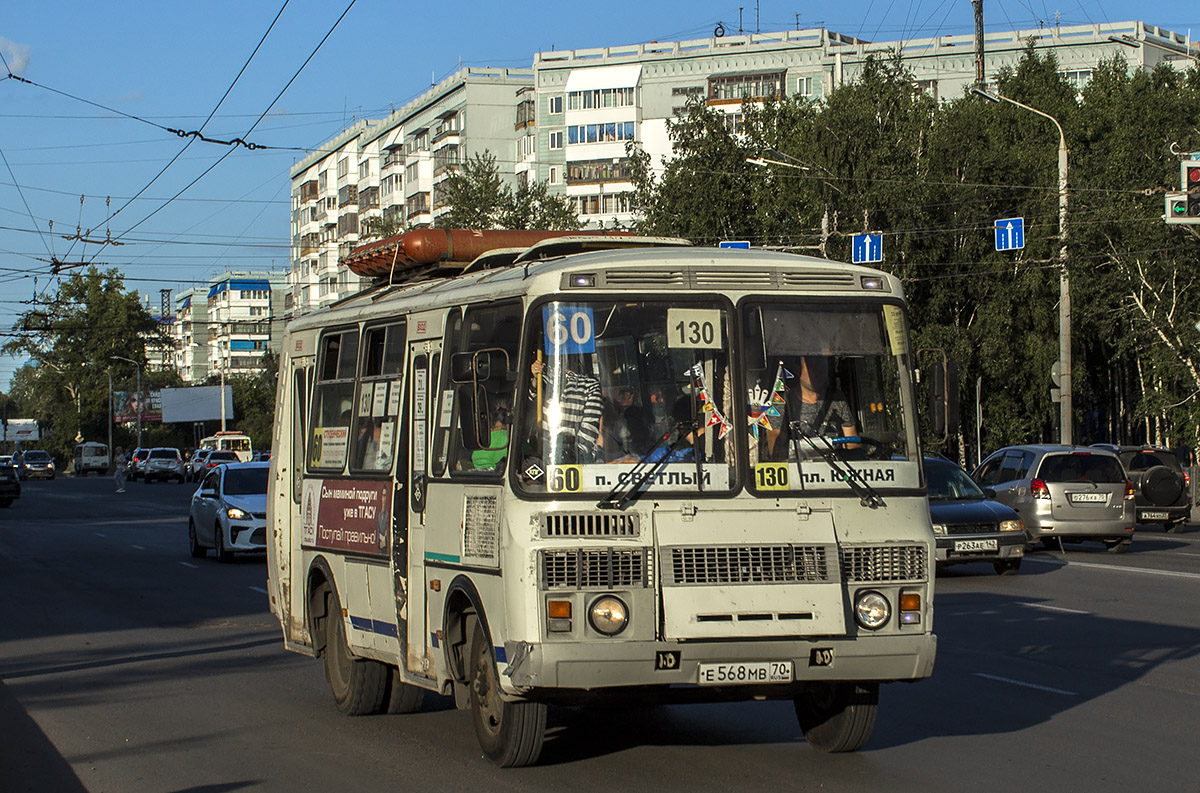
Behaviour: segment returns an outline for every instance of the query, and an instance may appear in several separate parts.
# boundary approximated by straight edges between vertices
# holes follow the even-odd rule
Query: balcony
[[[376,186],[372,186],[359,191],[358,198],[358,206],[359,212],[371,209],[378,208],[380,204],[380,189]]]
[[[300,189],[300,199],[301,203],[306,203],[317,200],[318,194],[318,186],[316,180],[310,180],[301,184]]]

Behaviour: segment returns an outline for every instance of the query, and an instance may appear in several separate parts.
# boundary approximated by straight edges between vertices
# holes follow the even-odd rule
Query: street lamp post
[[[1063,130],[1058,120],[1049,114],[1010,98],[974,88],[970,91],[996,103],[1003,101],[1027,110],[1052,122],[1059,134],[1058,167],[1060,294],[1059,363],[1060,413],[1060,441],[1068,445],[1073,442],[1073,414],[1071,347],[1071,328],[1069,274],[1067,264],[1067,228],[1066,224],[1068,201],[1068,151]]]
[[[142,365],[136,361],[122,356],[113,355],[109,357],[113,360],[119,360],[131,363],[136,367],[137,377],[136,383],[137,395],[137,447],[142,448],[142,404],[141,375]]]

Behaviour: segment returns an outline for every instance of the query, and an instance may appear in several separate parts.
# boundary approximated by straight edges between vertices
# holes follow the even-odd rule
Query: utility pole
[[[984,44],[983,0],[971,0],[974,11],[975,29],[975,47],[976,87],[982,91],[985,87]]]

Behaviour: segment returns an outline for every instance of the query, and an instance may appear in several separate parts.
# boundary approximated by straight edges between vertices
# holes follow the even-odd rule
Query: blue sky
[[[290,0],[241,77],[234,81],[283,5],[283,0],[226,2],[222,0],[97,3],[97,2],[8,3],[0,16],[0,50],[12,72],[40,86],[0,79],[0,327],[5,334],[33,299],[52,300],[55,282],[48,259],[113,265],[124,273],[127,287],[147,294],[156,313],[162,289],[183,290],[227,269],[289,268],[290,166],[358,118],[379,118],[462,66],[529,67],[534,52],[708,37],[719,21],[731,35],[739,26],[739,5],[717,2],[494,3],[404,3],[358,0],[318,50],[350,0]],[[848,0],[815,8],[810,4],[742,0],[741,26],[747,33],[817,26],[874,41],[971,33],[973,16],[970,0]],[[987,30],[1061,25],[1138,20],[1200,38],[1200,4],[1192,0],[1147,4],[1124,0],[1082,0],[1057,7],[1039,0],[984,0]],[[203,132],[219,141],[240,137],[271,148],[254,151],[183,139],[160,128],[197,130],[233,83],[233,87]],[[0,391],[22,361],[0,356]],[[121,247],[68,241],[78,227],[89,240],[119,239]],[[82,99],[143,120],[134,120],[78,100]],[[181,155],[152,185],[151,181],[175,155]],[[296,80],[272,103],[299,69]]]

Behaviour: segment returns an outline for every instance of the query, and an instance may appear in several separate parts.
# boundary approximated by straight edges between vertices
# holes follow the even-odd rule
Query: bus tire
[[[326,596],[324,672],[338,710],[348,716],[368,715],[381,712],[386,702],[388,675],[388,667],[380,662],[354,657],[350,652],[346,638],[340,603],[337,594],[331,590]]]
[[[799,724],[806,740],[816,750],[829,753],[851,752],[861,748],[867,741],[873,729],[878,709],[879,683],[842,682],[814,684],[793,699]]]
[[[386,709],[387,714],[407,714],[419,711],[422,705],[424,696],[424,689],[403,682],[399,669],[395,667],[390,667],[387,704]]]
[[[474,621],[467,673],[469,688],[470,708],[478,740],[486,756],[501,768],[529,766],[537,761],[543,745],[547,715],[547,705],[535,702],[508,702],[503,699],[499,687],[499,677],[491,644],[479,622]]]

